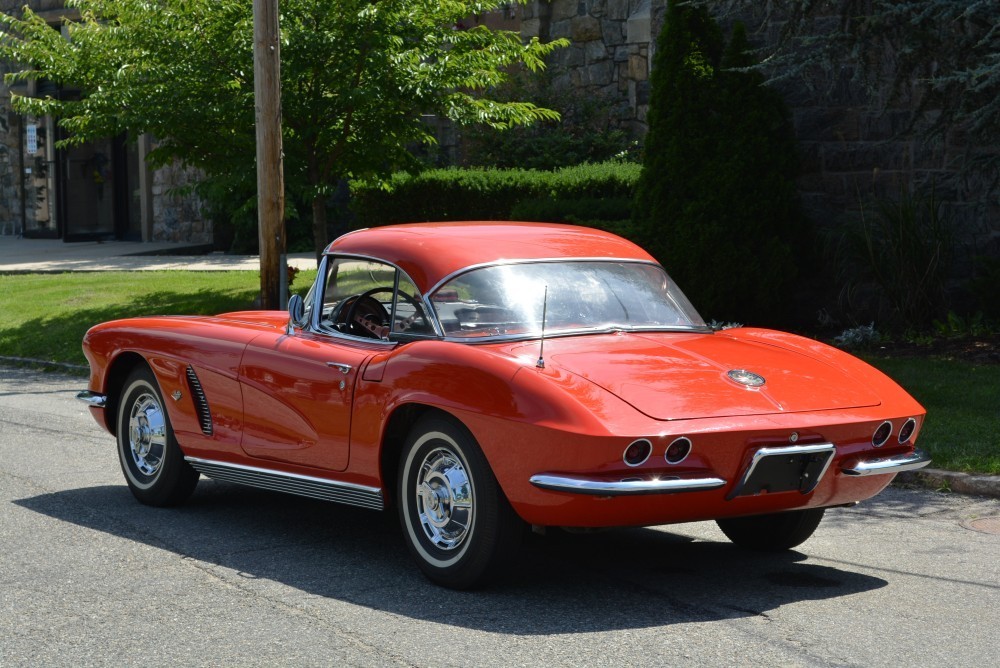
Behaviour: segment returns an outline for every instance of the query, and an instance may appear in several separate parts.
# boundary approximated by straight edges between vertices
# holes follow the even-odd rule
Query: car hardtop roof
[[[565,224],[481,221],[406,224],[364,229],[348,233],[333,241],[325,250],[327,255],[346,254],[379,259],[396,265],[409,275],[421,292],[425,293],[445,278],[463,269],[477,265],[528,260],[589,258],[655,261],[649,254],[633,243],[608,232]]]

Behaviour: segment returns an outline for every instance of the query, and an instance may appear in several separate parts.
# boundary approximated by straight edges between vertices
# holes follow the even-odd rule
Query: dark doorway
[[[121,136],[86,143],[61,150],[57,178],[57,197],[64,242],[119,239],[141,241],[140,207],[139,203],[140,191],[138,174],[139,166],[137,147]]]

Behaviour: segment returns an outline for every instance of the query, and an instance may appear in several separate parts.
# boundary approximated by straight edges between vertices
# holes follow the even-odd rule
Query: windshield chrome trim
[[[319,321],[322,309],[322,290],[317,288],[317,282],[325,277],[328,265],[328,256],[323,255],[317,268],[317,276],[311,289],[312,293],[311,297],[313,302],[309,318],[306,324],[308,331],[315,332],[320,332]]]
[[[684,333],[715,334],[714,330],[707,328],[654,326],[641,327],[625,327],[618,326],[607,328],[591,328],[555,331],[546,330],[544,339],[560,338],[572,336],[601,335],[608,335],[618,333],[638,334],[643,333]],[[541,335],[540,330],[535,332],[519,334],[506,334],[477,337],[464,337],[446,336],[441,339],[447,342],[467,344],[530,341],[539,339]]]
[[[324,284],[322,289],[315,289],[313,316],[310,323],[310,330],[314,333],[336,337],[344,340],[397,345],[398,341],[373,339],[348,335],[338,331],[322,327],[320,321],[325,290],[325,281],[330,262],[335,259],[344,258],[375,262],[391,266],[398,272],[394,279],[394,295],[398,287],[400,275],[405,275],[411,284],[417,287],[415,281],[400,267],[395,263],[373,256],[355,253],[324,253],[323,257],[319,266],[316,281],[323,280]],[[425,314],[434,329],[434,335],[426,335],[426,340],[436,340],[444,338],[443,329],[429,300],[428,294],[421,294],[420,302],[423,306]],[[421,335],[410,335],[415,338]]]

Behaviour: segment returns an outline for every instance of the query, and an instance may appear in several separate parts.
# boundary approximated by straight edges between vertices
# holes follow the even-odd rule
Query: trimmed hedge
[[[620,210],[622,201],[632,198],[641,169],[637,164],[614,162],[596,164],[587,164],[551,171],[511,169],[464,169],[456,168],[429,170],[418,174],[396,173],[387,183],[380,185],[357,182],[352,184],[352,207],[357,217],[357,227],[373,227],[395,223],[468,220],[510,220],[515,207],[528,200],[564,201],[570,210],[566,212],[549,211],[552,220],[569,220],[580,211],[575,202],[605,200],[614,202],[599,211]]]
[[[518,221],[557,222],[577,222],[590,219],[630,221],[632,208],[632,198],[622,197],[594,198],[590,196],[573,199],[553,198],[525,199],[511,209],[511,219]]]

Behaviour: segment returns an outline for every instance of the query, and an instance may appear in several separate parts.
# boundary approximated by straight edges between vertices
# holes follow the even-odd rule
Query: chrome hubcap
[[[152,394],[144,393],[137,398],[131,409],[128,428],[130,453],[137,470],[145,476],[154,476],[161,466],[166,443],[166,426],[162,409],[157,400]]]
[[[469,533],[474,513],[472,484],[460,459],[447,449],[440,448],[430,452],[424,459],[420,468],[415,490],[416,504],[422,528],[428,539],[440,550],[453,550],[460,546]]]

